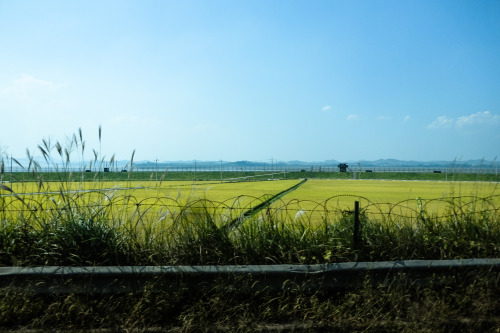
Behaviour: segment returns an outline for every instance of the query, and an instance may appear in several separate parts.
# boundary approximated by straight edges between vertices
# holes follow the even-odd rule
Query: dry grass
[[[403,274],[389,278],[384,285],[373,284],[368,277],[364,284],[355,289],[339,291],[312,290],[295,286],[278,291],[255,288],[255,281],[243,279],[221,280],[210,287],[193,289],[179,281],[170,285],[146,284],[141,292],[130,294],[101,295],[79,294],[44,296],[32,294],[27,290],[0,290],[0,329],[28,330],[32,329],[85,330],[94,329],[150,331],[201,332],[227,331],[236,332],[264,331],[279,332],[297,331],[302,332],[324,331],[347,332],[445,332],[456,331],[479,332],[496,332],[500,327],[500,289],[498,283],[499,275],[483,271],[479,271],[448,276],[446,281],[436,277],[430,285],[422,286],[414,283]]]

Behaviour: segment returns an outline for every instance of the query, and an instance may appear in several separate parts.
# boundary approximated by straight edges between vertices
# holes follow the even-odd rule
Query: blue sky
[[[86,142],[88,159],[92,148],[98,149],[98,128],[102,125],[102,154],[127,160],[136,149],[135,160],[241,160],[266,161],[374,160],[384,158],[425,161],[440,160],[494,159],[500,155],[500,1],[340,1],[334,0],[158,1],[50,1],[0,0],[0,147],[4,153],[22,159],[27,148],[34,152],[44,138],[63,143],[81,128]]]

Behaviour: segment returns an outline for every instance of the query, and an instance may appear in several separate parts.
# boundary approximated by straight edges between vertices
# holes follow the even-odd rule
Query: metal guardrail
[[[500,258],[490,259],[424,260],[373,262],[353,262],[307,265],[252,265],[190,266],[118,266],[72,267],[49,266],[41,267],[0,267],[0,288],[20,288],[41,294],[87,293],[101,294],[128,292],[141,292],[146,284],[152,282],[154,286],[176,285],[180,283],[191,288],[210,285],[221,279],[235,282],[252,281],[252,288],[262,288],[281,289],[296,286],[328,290],[354,288],[359,287],[368,275],[376,283],[385,283],[398,274],[403,273],[415,283],[426,284],[436,275],[443,276],[464,272],[492,271],[500,273]]]

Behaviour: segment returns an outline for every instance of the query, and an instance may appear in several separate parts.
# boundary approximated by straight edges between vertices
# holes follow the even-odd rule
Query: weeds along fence
[[[223,201],[216,201],[200,198],[140,198],[120,193],[116,190],[102,191],[79,191],[23,196],[13,193],[0,195],[0,266],[28,265],[176,265],[245,264],[304,264],[366,260],[447,259],[455,258],[500,257],[500,194],[483,197],[467,196],[432,199],[410,199],[395,203],[374,203],[364,197],[340,195],[321,202],[279,199],[266,203],[270,197],[239,196]],[[262,209],[257,211],[253,208],[260,205]],[[355,201],[360,206],[355,210]]]
[[[430,219],[441,222],[471,214],[494,216],[498,214],[500,199],[500,193],[482,197],[471,195],[452,196],[430,199],[420,198],[403,200],[396,203],[373,202],[367,198],[355,195],[337,195],[320,202],[300,199],[287,200],[282,198],[273,199],[268,195],[257,197],[246,195],[241,195],[221,201],[211,200],[206,198],[138,197],[129,194],[121,195],[122,188],[110,189],[78,190],[65,192],[61,190],[48,193],[38,192],[27,195],[10,192],[6,194],[8,187],[3,186],[4,194],[0,194],[0,217],[4,220],[19,220],[37,221],[73,213],[94,215],[115,222],[123,222],[136,219],[147,221],[169,220],[174,221],[189,216],[206,215],[221,225],[228,221],[240,218],[271,218],[289,223],[305,222],[311,226],[324,222],[331,222],[355,213],[357,201],[360,215],[366,218],[383,222],[422,219]]]

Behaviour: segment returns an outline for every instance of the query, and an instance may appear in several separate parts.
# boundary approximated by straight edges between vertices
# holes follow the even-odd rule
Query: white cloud
[[[349,114],[351,115],[348,115],[346,119],[349,121],[353,121],[358,119],[358,115],[354,114]]]
[[[434,121],[430,123],[427,127],[428,129],[447,128],[454,127],[459,129],[476,125],[493,125],[500,124],[500,115],[493,114],[489,111],[482,111],[466,116],[461,116],[456,119],[444,116],[440,116]]]
[[[27,117],[44,114],[46,117],[57,114],[65,108],[64,92],[60,89],[66,85],[62,84],[56,84],[52,82],[34,77],[30,75],[24,74],[19,78],[14,80],[0,88],[0,108],[10,110],[10,112],[16,112],[16,117],[21,117],[22,114]]]
[[[8,86],[1,90],[2,95],[7,95],[15,97],[28,98],[34,95],[51,93],[55,91],[57,87],[51,82],[44,80],[38,79],[30,75],[22,74],[21,78],[14,80],[11,85]]]
[[[323,106],[322,109],[322,111],[326,112],[327,111],[331,109],[331,106],[327,105],[328,106]]]
[[[427,126],[428,129],[447,128],[451,127],[454,123],[454,120],[445,116],[439,116],[438,118]]]
[[[409,121],[410,117],[411,116],[407,115],[403,118],[403,122],[405,122]]]
[[[474,114],[467,116],[462,116],[457,119],[456,124],[457,128],[462,128],[460,127],[467,126],[477,124],[495,124],[500,123],[500,115],[494,115],[489,112],[491,111],[485,111],[481,112],[478,112]]]

